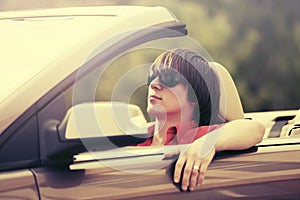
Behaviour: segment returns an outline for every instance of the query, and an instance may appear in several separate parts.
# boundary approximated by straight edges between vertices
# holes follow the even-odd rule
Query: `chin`
[[[148,114],[152,115],[153,116],[158,116],[165,115],[166,113],[164,107],[158,104],[152,105],[153,104],[149,105],[148,103],[147,110]]]

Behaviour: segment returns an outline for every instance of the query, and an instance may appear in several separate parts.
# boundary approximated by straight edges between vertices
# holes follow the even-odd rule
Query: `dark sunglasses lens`
[[[181,81],[180,74],[177,72],[173,70],[172,71],[168,70],[169,71],[163,70],[162,71],[158,73],[158,75],[160,83],[168,87],[173,87],[177,85]],[[148,86],[157,76],[157,74],[153,74],[150,76],[149,74],[148,79]]]
[[[173,73],[171,74],[167,74],[159,76],[160,78],[160,82],[164,85],[168,87],[173,87],[177,85],[178,83],[179,85],[179,81],[180,81],[178,77],[178,76]]]

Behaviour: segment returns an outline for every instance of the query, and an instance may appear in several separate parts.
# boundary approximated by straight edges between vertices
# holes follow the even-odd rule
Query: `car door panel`
[[[34,176],[30,170],[26,169],[22,170],[19,170],[7,172],[0,172],[0,199],[39,199],[39,193],[37,189],[35,180]]]
[[[66,169],[62,173],[62,169],[49,168],[45,169],[35,169],[41,193],[41,199],[123,199],[121,198],[128,199],[135,197],[141,197],[147,195],[158,194],[162,194],[170,192],[179,192],[170,182],[168,178],[165,174],[165,170],[160,170],[148,173],[131,173],[113,170],[109,168],[103,169],[94,169],[70,171]]]
[[[180,192],[172,183],[170,179],[170,173],[166,173],[166,167],[161,167],[165,165],[157,162],[164,156],[158,155],[143,156],[144,162],[137,157],[116,159],[112,162],[102,161],[97,160],[80,162],[70,165],[71,171],[69,167],[63,168],[51,168],[35,169],[35,171],[42,199],[70,199],[153,199],[157,198],[162,199],[180,199],[184,198],[191,199],[260,199],[293,198],[299,195],[298,186],[300,182],[300,162],[299,155],[300,145],[284,145],[277,147],[275,151],[273,147],[259,147],[253,152],[242,153],[240,150],[238,154],[228,153],[231,155],[217,155],[207,171],[204,183],[193,192]],[[123,169],[121,165],[111,165],[114,163],[123,163]],[[291,151],[286,151],[288,147]]]

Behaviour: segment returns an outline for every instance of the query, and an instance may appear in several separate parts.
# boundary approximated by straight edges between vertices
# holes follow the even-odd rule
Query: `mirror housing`
[[[54,120],[49,122],[45,125],[46,143],[46,153],[43,155],[41,160],[42,164],[59,164],[57,165],[73,163],[73,156],[81,152],[113,149],[118,147],[133,146],[144,141],[148,136],[148,124],[140,108],[135,105],[118,102],[90,102],[76,105],[70,108],[62,121],[58,122]]]
[[[147,122],[141,110],[138,106],[132,104],[128,104],[121,102],[108,102],[104,101],[102,102],[96,102],[79,104],[74,106],[70,108],[62,122],[58,127],[59,133],[62,140],[78,139],[82,139],[102,137],[107,137],[125,135],[133,135],[148,132]]]

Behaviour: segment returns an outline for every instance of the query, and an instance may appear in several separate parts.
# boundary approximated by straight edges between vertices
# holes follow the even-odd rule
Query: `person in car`
[[[166,154],[167,157],[177,154],[179,156],[175,166],[173,182],[177,183],[181,180],[181,189],[192,191],[203,182],[205,173],[215,154],[215,152],[225,150],[238,150],[250,148],[262,140],[264,132],[264,127],[259,123],[252,120],[240,119],[227,122],[223,118],[219,113],[220,89],[218,76],[206,60],[196,53],[192,51],[184,49],[171,49],[159,55],[151,66],[148,81],[148,99],[147,112],[156,118],[155,125],[149,128],[149,138],[137,146],[149,146],[183,144],[190,144],[186,149],[176,149]]]

